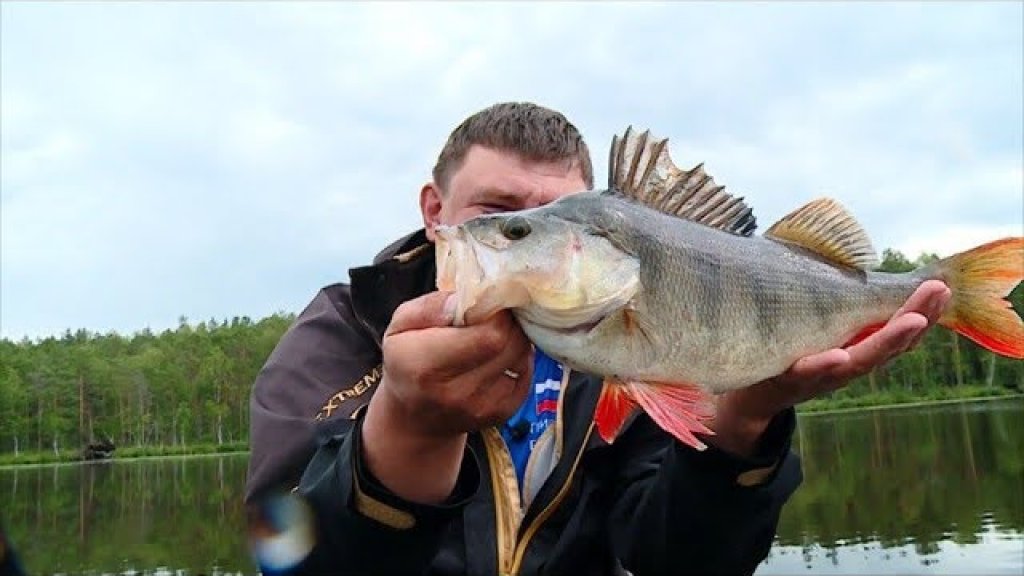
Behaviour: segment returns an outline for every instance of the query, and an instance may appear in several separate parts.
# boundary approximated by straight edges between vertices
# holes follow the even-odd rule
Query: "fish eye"
[[[518,240],[523,238],[530,234],[531,228],[528,222],[524,219],[520,217],[514,217],[503,220],[500,228],[503,235],[510,240]]]

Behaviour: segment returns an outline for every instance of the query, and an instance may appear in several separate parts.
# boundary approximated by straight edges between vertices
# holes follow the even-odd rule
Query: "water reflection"
[[[804,458],[805,482],[783,513],[776,546],[757,573],[1024,573],[1024,400],[922,409],[904,409],[801,418],[794,447]],[[31,574],[144,571],[149,574],[254,573],[245,542],[244,513],[240,505],[247,461],[246,456],[217,456],[0,470],[0,517]]]
[[[805,482],[782,514],[776,546],[759,574],[803,572],[932,573],[960,572],[1021,574],[1024,569],[1024,403],[1020,399],[996,403],[977,403],[921,409],[898,409],[801,418],[795,447],[804,460]]]
[[[13,469],[0,472],[0,492],[3,496],[2,517],[27,569],[33,574],[96,570],[121,572],[132,569],[171,567],[194,574],[229,571],[252,571],[241,529],[245,518],[240,505],[247,461],[245,456],[223,456],[204,458],[145,460]]]
[[[912,544],[885,546],[876,541],[859,544],[835,543],[826,546],[819,544],[804,546],[776,546],[769,557],[758,570],[757,574],[958,574],[1020,575],[1024,566],[1024,542],[1019,535],[1001,534],[987,527],[979,536],[979,542],[972,544],[959,544],[948,539],[935,543],[934,551],[921,555]]]

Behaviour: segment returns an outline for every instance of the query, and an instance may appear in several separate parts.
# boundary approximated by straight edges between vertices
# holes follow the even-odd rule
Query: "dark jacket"
[[[611,446],[599,438],[592,424],[601,381],[583,374],[569,372],[557,413],[562,456],[531,504],[522,510],[514,469],[498,429],[470,434],[456,490],[444,505],[428,506],[405,502],[378,484],[363,464],[360,439],[363,410],[380,379],[380,340],[395,308],[404,301],[435,289],[434,253],[422,230],[385,249],[371,265],[350,270],[351,284],[324,287],[284,336],[256,380],[251,399],[251,458],[246,498],[251,503],[275,490],[293,489],[312,505],[317,522],[317,544],[302,567],[307,573],[362,574],[616,574],[624,567],[635,575],[697,573],[751,574],[765,557],[773,541],[781,507],[802,480],[799,461],[789,448],[796,417],[791,409],[781,414],[771,423],[756,457],[740,460],[712,447],[702,453],[678,443],[640,413]]]

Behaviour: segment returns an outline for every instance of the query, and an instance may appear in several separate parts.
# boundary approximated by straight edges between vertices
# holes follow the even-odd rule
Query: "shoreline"
[[[75,452],[63,451],[58,457],[51,451],[24,453],[16,458],[10,453],[0,455],[0,470],[12,468],[24,468],[36,466],[77,465],[101,464],[120,462],[177,458],[193,458],[209,456],[234,455],[248,453],[248,443],[234,442],[229,444],[199,444],[185,448],[178,446],[157,446],[141,447],[133,446],[125,447],[119,456],[116,451],[111,458],[87,460],[78,458]]]
[[[57,460],[46,462],[16,463],[8,463],[0,464],[0,471],[15,469],[27,469],[41,467],[102,465],[173,459],[196,459],[223,456],[235,456],[249,453],[249,450],[233,450],[221,452],[203,452],[159,455],[145,455],[110,458],[105,460]]]
[[[216,452],[216,445],[199,445],[191,448],[195,451],[172,454],[148,454],[117,456],[104,460],[51,459],[39,462],[10,462],[0,463],[0,471],[12,469],[27,469],[35,467],[47,467],[85,465],[176,459],[207,458],[221,456],[235,456],[249,453],[249,449],[235,449]],[[915,408],[1019,399],[1024,399],[1024,393],[983,396],[968,396],[961,398],[926,400],[880,404],[871,404],[843,408],[797,409],[797,416],[802,418],[858,412]],[[39,453],[33,453],[30,457],[38,457]],[[152,450],[160,450],[162,447],[153,447]]]
[[[797,416],[801,417],[823,415],[830,415],[864,411],[915,408],[967,403],[973,403],[989,401],[997,401],[1017,399],[1024,399],[1024,393],[986,396],[978,396],[958,398],[914,401],[910,402],[901,402],[885,404],[856,406],[843,408],[826,408],[818,410],[805,410],[797,409]]]

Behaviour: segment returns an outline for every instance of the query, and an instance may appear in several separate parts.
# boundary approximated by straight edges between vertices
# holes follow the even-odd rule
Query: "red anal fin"
[[[713,431],[706,427],[702,422],[713,418],[715,411],[714,400],[710,394],[699,387],[691,384],[681,383],[650,384],[641,382],[631,382],[627,385],[631,396],[662,429],[671,434],[682,443],[701,451],[706,450],[706,445],[697,438],[694,433],[713,435]]]
[[[869,325],[863,328],[848,341],[843,347],[847,347],[855,345],[861,342],[881,329],[885,326],[885,322]]]
[[[614,379],[609,378],[604,381],[604,386],[596,407],[594,419],[599,434],[604,441],[611,444],[621,431],[625,422],[637,407],[636,402],[631,398],[626,385]]]

